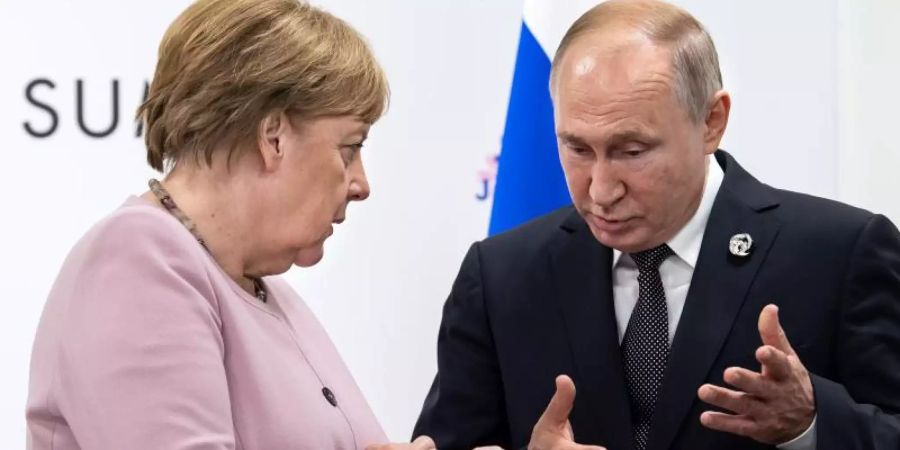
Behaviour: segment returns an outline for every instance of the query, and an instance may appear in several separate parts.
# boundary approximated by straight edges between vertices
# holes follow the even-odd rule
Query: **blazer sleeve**
[[[414,430],[414,436],[429,435],[441,450],[470,449],[479,446],[494,445],[509,448],[510,439],[504,403],[503,386],[485,302],[485,291],[483,285],[479,244],[476,243],[469,249],[444,307],[438,338],[438,371]]]
[[[102,237],[89,252],[86,263],[78,276],[77,287],[65,317],[60,344],[56,390],[61,410],[81,448],[100,450],[207,450],[232,449],[236,447],[224,361],[224,348],[213,290],[201,258],[205,257],[199,247],[185,249],[185,242],[172,239],[170,230],[134,220],[124,219],[102,231]]]
[[[836,347],[833,354],[838,380],[830,380],[812,375],[818,413],[817,424],[817,450],[900,450],[900,235],[892,223],[883,216],[873,216],[864,227],[855,246],[846,279]]]

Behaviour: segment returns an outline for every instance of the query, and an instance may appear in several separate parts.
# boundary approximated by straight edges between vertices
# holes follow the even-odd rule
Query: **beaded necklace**
[[[205,250],[212,255],[206,243],[197,230],[195,225],[191,219],[177,206],[175,202],[159,181],[155,179],[151,179],[148,183],[151,190],[165,209],[177,219],[194,237]],[[253,284],[256,297],[263,302],[267,302],[267,294],[260,279],[253,277],[250,279]]]

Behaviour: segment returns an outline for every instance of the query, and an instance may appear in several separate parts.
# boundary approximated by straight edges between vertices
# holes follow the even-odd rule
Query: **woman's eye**
[[[341,147],[341,155],[345,165],[349,165],[349,164],[361,150],[363,146],[362,142],[353,144],[345,145]]]

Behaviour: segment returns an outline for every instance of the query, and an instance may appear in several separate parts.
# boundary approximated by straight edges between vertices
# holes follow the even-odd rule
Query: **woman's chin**
[[[301,249],[297,254],[295,258],[294,264],[300,267],[309,267],[318,263],[324,257],[324,248],[321,244],[313,247]]]

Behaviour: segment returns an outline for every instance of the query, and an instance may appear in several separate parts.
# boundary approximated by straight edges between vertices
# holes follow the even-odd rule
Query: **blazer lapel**
[[[659,399],[655,408],[654,421],[647,449],[664,450],[670,447],[694,402],[698,401],[696,391],[703,383],[729,334],[734,321],[746,298],[749,288],[777,235],[780,222],[764,212],[777,206],[769,188],[760,183],[747,173],[726,153],[720,151],[716,154],[726,171],[726,176],[714,203],[705,231],[697,264],[672,346],[669,362]],[[754,240],[749,256],[740,257],[730,254],[729,243],[733,235],[746,232]]]
[[[588,431],[580,430],[573,424],[577,439],[579,433],[601,436],[604,440],[602,444],[612,449],[632,449],[629,409],[614,311],[611,276],[612,264],[612,251],[597,242],[577,212],[573,212],[562,226],[564,232],[551,255],[552,276],[555,284],[553,291],[559,293],[558,301],[568,334],[570,346],[578,373],[574,375],[577,390],[576,403],[584,403],[595,418]]]

